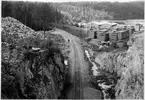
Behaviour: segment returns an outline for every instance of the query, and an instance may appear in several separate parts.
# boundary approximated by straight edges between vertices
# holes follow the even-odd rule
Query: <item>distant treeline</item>
[[[76,3],[56,3],[52,4],[55,6],[53,7],[56,7],[65,14],[68,18],[68,21],[70,18],[70,22],[80,22],[84,20],[84,21],[88,22],[94,20],[109,20],[113,19],[113,18],[112,14],[107,12],[103,10],[95,10],[90,6],[91,7],[85,6],[81,6],[81,3],[78,3],[76,2],[77,5],[74,4]],[[82,3],[83,5],[83,2]]]
[[[124,3],[114,2],[75,2],[63,3],[66,4],[75,6],[79,7],[77,6],[81,7],[79,6],[87,7],[91,8],[95,10],[99,10],[102,11],[102,10],[107,12],[113,16],[113,19],[144,19],[144,1],[136,1],[134,2],[128,2]]]
[[[26,2],[18,1],[20,2],[12,1],[2,1],[2,17],[6,17],[9,16],[15,18],[20,21],[24,24],[30,27],[35,30],[49,30],[50,26],[50,23],[53,22],[57,22],[61,21],[61,20],[63,16],[57,9],[53,8],[54,7],[50,4],[52,3],[46,3],[30,2]]]
[[[69,19],[70,22],[77,21],[87,20],[86,21],[94,20],[99,19],[97,20],[108,19],[116,19],[114,20],[123,19],[144,19],[144,2],[139,1],[133,2],[124,3],[114,2],[115,3],[109,2],[77,2],[57,3],[41,3],[35,2],[11,1],[2,1],[2,17],[6,17],[9,16],[17,19],[23,23],[24,24],[30,27],[35,30],[49,30],[50,26],[49,28],[51,22],[63,22]]]

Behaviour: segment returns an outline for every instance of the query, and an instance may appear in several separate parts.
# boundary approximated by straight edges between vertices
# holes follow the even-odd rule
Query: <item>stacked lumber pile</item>
[[[122,30],[118,31],[109,32],[110,34],[110,40],[113,41],[122,40],[128,38],[129,38],[129,30]]]
[[[121,30],[123,31],[119,31],[118,34],[118,39],[120,40],[124,39],[129,38],[129,30]]]
[[[90,38],[94,38],[94,30],[89,30],[88,33]]]
[[[105,36],[106,32],[105,31],[107,30],[101,30],[97,32],[97,36],[100,41],[105,41]]]
[[[110,41],[117,41],[118,39],[118,32],[117,31],[114,31],[110,32],[109,38],[110,36]]]

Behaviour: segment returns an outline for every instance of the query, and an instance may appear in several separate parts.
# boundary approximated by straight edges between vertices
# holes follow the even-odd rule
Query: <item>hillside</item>
[[[4,99],[55,99],[60,97],[61,95],[61,91],[66,81],[65,77],[66,69],[65,65],[64,64],[64,54],[63,50],[64,50],[66,46],[62,37],[63,36],[51,34],[50,32],[46,32],[46,35],[44,40],[43,33],[45,32],[41,31],[37,32],[26,26],[17,20],[11,17],[5,17],[7,18],[2,18],[2,31],[1,29],[2,37],[2,51],[1,78],[1,88],[1,98]]]
[[[122,3],[117,2],[113,3],[106,3],[108,2],[104,3],[97,3],[97,4],[93,6],[93,10],[94,9],[100,10],[103,9],[108,12],[112,12],[113,14],[114,19],[144,19],[144,2],[136,2],[138,1],[134,2]]]
[[[85,19],[114,19],[116,20],[121,19],[143,19],[144,17],[144,2],[142,1],[138,1],[134,2],[121,3],[117,2],[75,2],[61,3],[56,5],[59,5],[59,9],[70,13],[72,16],[77,15],[74,17],[78,17],[78,19],[81,15],[82,19],[84,19],[83,17],[87,17]],[[92,16],[93,14],[93,18]]]
[[[72,21],[83,21],[81,20],[89,21],[97,19],[101,20],[102,19],[112,19],[112,16],[106,12],[102,10],[95,10],[90,7],[88,7],[77,5],[71,5],[71,3],[66,4],[66,3],[60,3],[54,4],[54,7],[58,7],[56,8],[58,9],[62,12],[64,12],[70,15],[68,16],[71,22]]]
[[[112,85],[111,89],[113,89],[115,94],[115,98],[118,99],[143,99],[144,97],[144,88],[143,90],[144,85],[142,84],[144,84],[143,79],[144,81],[144,71],[143,73],[144,65],[144,43],[143,34],[139,34],[132,36],[129,42],[128,41],[129,49],[126,51],[118,51],[114,52],[114,51],[106,53],[106,52],[103,53],[96,56],[95,61],[98,65],[99,63],[99,71],[104,73],[104,77],[107,77],[108,83]]]

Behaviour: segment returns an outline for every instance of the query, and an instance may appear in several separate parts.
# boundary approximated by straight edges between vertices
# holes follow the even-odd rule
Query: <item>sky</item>
[[[1,0],[4,1],[30,1],[35,2],[33,1],[42,2],[71,2],[84,1],[95,1],[102,2],[107,1],[114,2],[118,1],[116,2],[126,2],[133,1],[137,1],[139,0]],[[141,0],[139,1],[144,1],[145,0]]]

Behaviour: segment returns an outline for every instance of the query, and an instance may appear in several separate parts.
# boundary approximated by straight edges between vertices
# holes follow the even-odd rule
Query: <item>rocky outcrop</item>
[[[116,98],[119,99],[123,98],[128,99],[143,99],[144,97],[144,88],[143,90],[144,84],[144,70],[143,72],[144,66],[144,39],[143,34],[138,34],[134,36],[130,39],[132,40],[133,39],[132,43],[131,44],[131,45],[127,51],[126,57],[123,59],[126,59],[126,62],[124,61],[125,62],[124,67],[125,67],[123,72],[122,70],[122,74],[120,80],[118,80],[118,82],[116,86]]]
[[[95,60],[99,65],[99,69],[105,76],[103,77],[107,76],[105,80],[108,80],[109,84],[113,85],[112,89],[113,87],[114,91],[116,100],[117,99],[143,99],[144,89],[143,91],[144,81],[144,74],[143,70],[144,66],[144,47],[144,41],[143,34],[138,34],[131,37],[129,43],[128,41],[129,49],[126,51],[121,51],[105,53],[98,55]]]
[[[1,84],[1,95],[2,99],[52,99],[56,99],[61,96],[60,95],[65,83],[65,74],[66,68],[64,64],[64,56],[62,52],[62,51],[65,46],[64,41],[61,36],[48,34],[45,39],[41,39],[42,33],[43,32],[36,32],[29,28],[24,25],[18,21],[10,17],[7,18],[2,18],[2,64],[1,71],[2,75]]]

